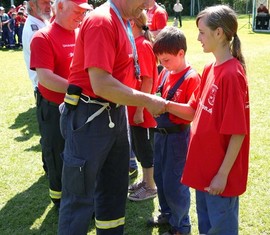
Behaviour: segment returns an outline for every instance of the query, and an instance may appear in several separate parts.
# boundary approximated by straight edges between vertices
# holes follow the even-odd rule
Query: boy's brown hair
[[[160,31],[156,37],[156,38],[153,45],[153,50],[156,55],[164,54],[165,53],[175,55],[177,55],[180,50],[183,50],[186,54],[187,48],[186,38],[183,32],[179,29],[175,27],[171,26],[166,26],[165,28]]]

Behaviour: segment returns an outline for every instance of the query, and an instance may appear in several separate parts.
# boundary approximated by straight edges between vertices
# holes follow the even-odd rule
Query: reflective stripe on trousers
[[[49,189],[49,194],[52,199],[61,199],[62,192],[60,191],[56,191]]]
[[[97,228],[102,229],[107,229],[116,228],[116,227],[124,225],[125,221],[125,217],[121,217],[123,218],[120,218],[116,220],[105,221],[101,221],[96,219],[95,222]]]

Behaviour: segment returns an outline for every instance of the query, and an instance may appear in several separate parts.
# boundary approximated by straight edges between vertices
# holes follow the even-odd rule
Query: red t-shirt
[[[233,58],[218,66],[213,64],[206,66],[202,75],[202,80],[199,92],[196,98],[190,102],[190,105],[196,109],[196,111],[191,129],[191,133],[186,165],[185,165],[182,182],[187,185],[198,190],[204,191],[204,188],[209,186],[211,181],[218,171],[224,159],[231,136],[235,134],[246,135],[236,160],[229,174],[227,184],[224,191],[221,196],[238,196],[245,192],[246,188],[248,171],[249,144],[250,134],[249,99],[247,81],[241,64],[237,59]]]
[[[91,85],[88,73],[88,68],[92,67],[96,67],[106,71],[111,74],[115,78],[127,86],[134,87],[136,81],[132,48],[127,35],[126,30],[122,25],[116,14],[110,7],[107,2],[90,13],[85,19],[80,27],[80,31],[76,43],[73,62],[71,68],[71,73],[68,80],[70,84],[76,85],[82,88],[82,92],[87,95],[93,97],[97,97],[94,93]]]
[[[30,45],[31,49],[30,67],[33,71],[37,68],[43,68],[48,69],[52,71],[56,74],[62,77],[67,79],[69,75],[70,71],[70,66],[73,56],[74,49],[76,37],[76,32],[67,30],[62,27],[55,22],[50,25],[36,32],[34,35]],[[44,98],[52,102],[59,104],[63,102],[64,98],[64,93],[55,92],[48,89],[38,83],[38,87],[41,94]]]
[[[176,91],[174,95],[171,100],[172,101],[179,103],[188,103],[192,95],[196,90],[200,83],[200,77],[197,72],[196,73],[195,70],[188,75],[180,86]],[[190,70],[190,66],[187,67],[187,68],[176,74],[171,74],[170,72],[164,83],[161,96],[162,96],[165,100],[167,96],[169,91],[184,74],[189,70]],[[176,124],[186,124],[190,123],[190,121],[182,119],[174,115],[169,113],[169,117],[170,121]],[[162,80],[162,79],[167,72],[167,70],[163,69],[159,76],[159,80],[161,84]]]
[[[154,7],[153,7],[147,11],[148,25],[150,31],[154,31],[162,29],[167,25],[168,17],[168,15],[165,9],[164,9],[156,3],[155,3]]]
[[[21,24],[25,24],[26,18],[27,17],[23,16],[22,17],[18,15],[17,15],[15,19],[15,25],[18,26]]]
[[[141,77],[147,77],[147,79],[152,79],[153,83],[151,94],[154,94],[156,91],[158,74],[156,62],[156,58],[153,52],[151,43],[146,39],[145,40],[144,36],[141,36],[135,39],[135,40],[138,56],[139,63],[141,72]],[[144,122],[139,124],[135,124],[133,120],[134,115],[137,108],[138,107],[132,106],[128,106],[128,110],[129,124],[133,126],[140,126],[145,128],[154,127],[156,126],[156,122],[152,115],[148,112],[146,108],[145,107],[143,111],[144,117]],[[137,90],[141,90],[141,81],[137,80],[136,84],[136,88]]]

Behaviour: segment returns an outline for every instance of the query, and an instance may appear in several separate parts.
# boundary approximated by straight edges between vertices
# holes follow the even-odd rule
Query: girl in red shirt
[[[247,183],[249,150],[250,130],[249,97],[244,58],[241,51],[240,40],[237,34],[238,23],[235,12],[227,6],[219,5],[206,8],[198,14],[196,21],[199,32],[198,39],[201,43],[205,53],[214,53],[215,61],[205,67],[198,93],[187,105],[168,102],[166,106],[168,111],[185,119],[193,120],[187,159],[181,182],[196,189],[196,205],[198,217],[199,234],[238,235],[238,220],[239,196],[245,192]]]
[[[157,192],[153,176],[153,140],[154,134],[152,128],[156,127],[156,122],[153,116],[149,113],[147,109],[143,107],[128,106],[128,116],[131,133],[132,148],[137,158],[140,162],[142,166],[143,178],[140,182],[130,185],[128,198],[133,201],[140,201],[156,197]],[[131,20],[132,31],[135,39],[141,73],[140,80],[137,80],[136,89],[144,92],[153,94],[156,91],[158,75],[156,60],[152,47],[153,37],[146,25],[147,23],[147,17],[144,11],[139,18]]]

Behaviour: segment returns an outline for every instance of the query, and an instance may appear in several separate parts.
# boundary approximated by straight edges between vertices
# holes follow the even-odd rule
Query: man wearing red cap
[[[141,92],[132,88],[136,83],[136,77],[140,77],[135,43],[128,20],[139,17],[149,0],[110,0],[91,12],[81,25],[74,52],[74,56],[71,68],[71,73],[68,79],[69,87],[65,99],[65,106],[61,118],[61,130],[65,137],[65,148],[63,154],[62,196],[59,216],[58,235],[83,235],[87,234],[93,211],[95,212],[96,233],[100,235],[120,235],[124,234],[125,213],[129,176],[129,146],[127,134],[127,125],[125,109],[123,105],[138,106],[146,107],[151,114],[157,115],[165,111],[165,100],[157,96]]]
[[[56,13],[54,22],[34,34],[30,47],[31,49],[30,68],[37,71],[38,79],[37,106],[37,115],[41,137],[41,141],[42,151],[48,168],[49,186],[50,196],[56,207],[60,207],[61,191],[61,181],[62,167],[63,163],[60,155],[64,148],[64,140],[60,132],[59,119],[60,119],[59,106],[64,100],[64,96],[68,86],[67,79],[69,75],[69,69],[73,56],[74,47],[79,25],[83,19],[87,10],[92,8],[83,0],[55,0],[55,7]]]

